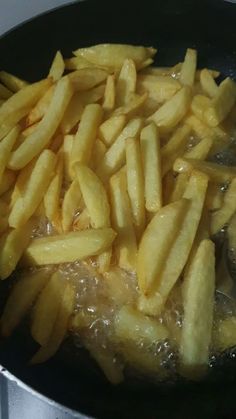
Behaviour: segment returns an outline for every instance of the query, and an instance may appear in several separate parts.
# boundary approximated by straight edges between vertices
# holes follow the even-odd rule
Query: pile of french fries
[[[152,48],[124,45],[106,44],[77,49],[71,59],[65,59],[57,51],[46,79],[30,84],[4,71],[0,71],[0,278],[5,279],[17,272],[18,279],[10,294],[1,318],[1,336],[9,336],[32,307],[31,334],[40,347],[30,363],[44,362],[54,355],[70,329],[82,334],[92,324],[76,304],[76,281],[63,275],[63,264],[86,263],[105,284],[109,301],[117,308],[112,325],[113,344],[126,361],[146,371],[158,373],[159,366],[150,354],[137,348],[137,342],[144,342],[144,346],[170,341],[179,353],[179,372],[188,377],[200,376],[207,369],[211,346],[223,349],[236,343],[236,318],[221,320],[213,339],[213,318],[215,290],[224,286],[224,276],[216,282],[215,245],[211,238],[227,224],[229,238],[232,248],[236,248],[236,167],[217,164],[212,157],[230,147],[236,124],[236,85],[229,77],[217,84],[218,71],[208,69],[197,70],[197,50],[188,49],[182,62],[170,68],[151,67],[156,50]],[[111,355],[95,349],[85,338],[85,344],[111,381],[120,382],[124,373],[113,363]],[[177,288],[182,291],[176,293],[182,312],[182,322],[179,328],[165,321],[166,309]],[[134,274],[138,289],[132,298],[123,282],[125,274]],[[232,281],[228,285],[229,293]]]

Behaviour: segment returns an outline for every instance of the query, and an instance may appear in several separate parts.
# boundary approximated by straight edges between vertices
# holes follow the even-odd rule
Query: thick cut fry
[[[92,169],[96,172],[97,168],[99,167],[100,163],[103,159],[107,150],[106,146],[105,145],[101,140],[97,139],[94,144],[93,151],[92,149],[91,163],[90,165]]]
[[[142,159],[140,145],[139,141],[133,138],[126,139],[126,151],[127,183],[127,187],[132,213],[134,225],[135,225],[136,235],[139,240],[144,230],[145,226],[145,211],[144,188],[144,180],[142,164]]]
[[[36,105],[32,108],[27,118],[27,125],[32,125],[41,120],[42,118],[48,110],[51,101],[55,90],[56,85],[51,85],[48,89],[44,94],[39,100]]]
[[[63,162],[62,155],[60,155],[59,158],[55,172],[56,172],[44,196],[44,202],[45,214],[49,221],[53,224],[54,224],[54,222],[55,218],[59,211],[60,195],[62,186],[63,174]]]
[[[180,90],[171,98],[166,102],[152,115],[148,119],[149,122],[154,121],[159,128],[163,131],[167,131],[173,128],[180,122],[187,112],[190,104],[191,94],[190,88],[187,85]]]
[[[116,254],[118,261],[120,267],[129,271],[135,271],[136,269],[137,246],[134,228],[132,221],[131,209],[130,208],[129,198],[126,189],[126,181],[125,174],[122,170],[119,173],[112,176],[110,180],[110,194],[112,210],[112,218],[113,224],[118,235],[114,245]]]
[[[193,98],[192,102],[191,103],[191,109],[194,115],[196,115],[196,117],[203,121],[205,120],[205,114],[206,110],[210,108],[211,102],[211,100],[206,96],[200,94],[196,94]]]
[[[105,180],[111,175],[121,168],[125,161],[125,146],[127,138],[132,137],[137,137],[141,130],[143,123],[142,118],[135,118],[130,121],[127,124],[111,146],[106,153],[103,160],[100,165],[97,172],[100,177]]]
[[[25,252],[24,259],[25,263],[33,265],[41,265],[65,263],[85,259],[91,256],[94,256],[100,254],[111,246],[116,234],[111,228],[104,228],[102,229],[90,229],[82,231],[71,232],[66,234],[62,234],[57,236],[53,236],[45,237],[33,240]]]
[[[191,171],[195,169],[200,171],[208,175],[210,179],[214,182],[218,183],[222,183],[227,182],[233,179],[236,175],[236,167],[232,166],[228,166],[217,164],[218,163],[207,162],[195,159],[177,158],[175,162],[173,167],[174,171],[181,173],[191,173]]]
[[[188,202],[185,198],[175,202],[164,207],[157,212],[148,225],[142,237],[138,252],[137,265],[137,269],[138,283],[141,290],[144,294],[148,294],[150,290],[157,281],[163,268],[170,249],[182,226],[183,218],[187,210],[188,206],[187,207]]]
[[[103,106],[104,111],[108,112],[113,110],[115,105],[116,94],[115,83],[115,79],[114,75],[108,75],[106,83],[104,95]]]
[[[1,319],[1,334],[5,337],[10,336],[13,331],[18,325],[26,314],[29,311],[41,290],[43,289],[50,277],[50,270],[46,268],[47,269],[41,269],[30,274],[29,273],[25,273],[21,276],[19,280],[14,286],[11,292],[4,309]]]
[[[183,85],[192,86],[193,86],[194,82],[196,69],[197,61],[197,51],[193,49],[188,48],[186,52],[185,58],[181,68],[180,77],[180,81]]]
[[[162,168],[162,176],[164,176],[172,167],[176,158],[181,155],[184,154],[185,148],[186,150],[186,145],[189,139],[191,130],[189,126],[185,123],[184,125],[176,129],[176,130],[167,143],[161,148]]]
[[[64,165],[64,173],[66,181],[68,182],[73,180],[73,175],[71,171],[71,154],[74,140],[74,136],[72,135],[65,135],[63,145],[62,151],[63,149]]]
[[[10,208],[11,207],[12,208],[18,198],[23,196],[24,195],[32,172],[35,166],[37,160],[35,157],[28,165],[24,167],[24,169],[19,172],[15,185],[11,198]]]
[[[209,125],[213,127],[217,126],[220,122],[224,120],[231,110],[235,103],[236,97],[236,86],[233,80],[227,78],[221,82],[216,95],[212,100],[210,108],[205,111],[204,116],[206,121]]]
[[[86,48],[80,48],[73,52],[77,56],[81,57],[96,65],[108,67],[112,70],[120,69],[122,66],[125,59],[132,59],[135,63],[136,67],[138,68],[143,65],[141,64],[149,58],[153,57],[156,52],[155,48],[150,48],[139,46],[116,44],[101,44],[93,46]]]
[[[58,314],[61,302],[65,289],[65,282],[63,281],[59,272],[55,272],[51,277],[45,288],[43,289],[36,302],[33,312],[31,328],[31,334],[35,341],[41,345],[46,345],[48,341],[53,330],[54,325]]]
[[[50,182],[54,169],[56,161],[55,154],[49,150],[44,150],[39,157],[36,162],[32,172],[25,189],[23,196],[18,197],[12,208],[9,218],[9,225],[12,227],[19,227],[26,223],[27,220],[32,216],[42,200]]]
[[[81,118],[81,119],[77,133],[73,142],[73,145],[71,153],[71,169],[73,173],[75,165],[77,163],[89,164],[93,146],[97,135],[98,128],[101,122],[102,114],[102,109],[100,105],[96,104],[92,104],[86,106]]]
[[[203,90],[210,98],[214,98],[217,95],[218,91],[218,87],[212,75],[207,68],[200,71],[200,80],[201,86]]]
[[[52,330],[51,334],[45,345],[43,345],[33,357],[30,363],[33,364],[41,363],[46,361],[54,355],[60,346],[66,335],[70,318],[73,312],[75,303],[75,290],[69,282],[65,288],[61,299],[57,316],[54,324]]]
[[[4,71],[0,71],[0,80],[7,88],[13,92],[17,92],[28,85],[29,84],[25,81],[17,77],[16,76]]]
[[[114,115],[123,115],[123,114],[128,118],[138,116],[142,107],[143,107],[148,97],[148,93],[145,92],[144,94],[140,95],[135,94],[131,95],[130,94],[129,101],[125,105],[118,108],[114,111]]]
[[[205,160],[207,157],[213,144],[213,139],[209,137],[203,138],[200,142],[190,149],[184,154],[184,158],[191,158],[201,160]]]
[[[170,76],[160,76],[148,75],[138,75],[137,82],[137,93],[142,94],[148,91],[149,98],[153,99],[157,105],[163,103],[168,100],[170,100],[175,93],[181,88],[181,84]]]
[[[148,211],[152,212],[156,212],[162,205],[162,186],[161,177],[162,179],[161,161],[160,142],[158,132],[154,123],[152,123],[142,129],[140,139],[141,147],[141,151],[143,167],[144,177],[144,184],[145,206]]]
[[[10,98],[13,94],[13,92],[6,87],[4,85],[0,84],[0,99],[3,100],[1,99],[5,100]]]
[[[75,214],[78,212],[81,199],[81,192],[80,188],[79,183],[75,178],[67,190],[64,197],[62,205],[62,227],[64,232],[68,232],[70,229],[72,225]]]
[[[115,140],[116,138],[121,132],[124,127],[126,122],[126,118],[125,115],[117,115],[113,116],[112,116],[101,124],[99,128],[99,136],[101,139],[106,145],[107,146],[111,146]]]
[[[72,85],[75,92],[80,91],[85,91],[91,89],[105,81],[107,77],[107,72],[103,70],[98,68],[93,67],[95,68],[89,67],[91,68],[85,68],[78,70],[75,71],[71,73],[67,76],[69,79]]]
[[[60,51],[57,51],[57,52],[53,60],[51,67],[49,71],[48,77],[53,79],[52,80],[55,82],[59,80],[62,76],[64,72],[65,66],[64,61],[62,55]]]
[[[0,196],[4,194],[5,192],[9,190],[9,189],[14,183],[16,179],[16,173],[8,169],[6,169],[3,173],[2,178],[0,184]]]
[[[1,237],[0,242],[0,278],[5,279],[10,276],[12,272],[13,272],[25,249],[28,245],[31,237],[32,231],[34,225],[31,220],[22,227],[10,230]]]
[[[224,195],[224,198],[222,207],[218,210],[212,213],[210,225],[211,233],[213,235],[220,231],[223,226],[228,223],[231,218],[234,214],[236,210],[236,178],[234,178],[231,182],[227,190]]]
[[[229,243],[229,248],[235,250],[236,248],[236,215],[235,215],[231,218],[227,231]]]
[[[38,126],[39,122],[36,122],[36,123],[30,126],[29,126],[21,132],[21,138],[19,138],[15,145],[14,149],[18,148],[19,145],[24,141],[25,141],[25,138],[30,135],[35,131]]]
[[[116,105],[118,106],[122,106],[128,103],[130,96],[135,93],[137,76],[135,64],[133,60],[131,59],[126,59],[123,64],[117,81],[116,90]]]
[[[87,207],[91,221],[92,228],[101,228],[110,226],[110,208],[108,200],[107,193],[101,181],[95,173],[88,167],[84,165],[78,164],[76,167],[76,176],[79,182],[80,187],[83,199],[86,207]]]
[[[16,127],[12,129],[9,133],[0,143],[0,184],[1,184],[4,171],[8,163],[10,156],[11,151],[16,141],[20,131],[20,127],[16,125]]]
[[[209,347],[211,340],[213,321],[214,293],[215,289],[215,267],[214,244],[209,240],[203,240],[200,244],[186,276],[184,278],[185,295],[184,302],[184,313],[182,333],[180,348],[181,368],[183,374],[187,376],[199,377],[207,368],[209,357]],[[198,317],[201,311],[202,317]]]
[[[174,202],[180,199],[183,195],[186,188],[187,183],[189,178],[189,174],[187,173],[180,173],[182,174],[178,174],[177,178],[175,179],[175,183],[172,191],[169,197],[169,203]]]

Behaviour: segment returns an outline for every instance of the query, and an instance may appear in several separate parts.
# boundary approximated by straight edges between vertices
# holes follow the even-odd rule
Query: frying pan
[[[18,27],[0,39],[0,58],[1,68],[12,72],[28,80],[33,81],[47,74],[47,70],[56,50],[60,49],[65,56],[70,56],[73,49],[83,46],[105,42],[131,43],[158,47],[156,62],[159,65],[171,65],[183,59],[186,47],[196,47],[199,52],[199,67],[216,68],[226,75],[236,78],[236,4],[227,3],[222,0],[187,0],[125,1],[88,0],[71,4],[38,17]],[[66,340],[58,354],[48,362],[39,366],[29,367],[27,363],[36,347],[27,333],[24,324],[11,338],[0,342],[0,360],[2,374],[12,374],[23,383],[29,386],[28,391],[36,391],[61,405],[66,413],[68,408],[76,410],[80,418],[91,417],[108,419],[137,418],[147,419],[162,418],[179,418],[183,419],[208,418],[236,418],[236,412],[236,362],[233,351],[220,357],[216,362],[214,370],[203,383],[182,382],[177,384],[171,383],[160,385],[134,378],[118,386],[112,386],[105,379],[93,361],[84,350],[73,351],[70,339]],[[7,280],[0,284],[0,309],[2,310],[11,281]]]

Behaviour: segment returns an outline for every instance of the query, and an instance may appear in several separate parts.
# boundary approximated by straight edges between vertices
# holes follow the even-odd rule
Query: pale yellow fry
[[[62,55],[60,51],[57,51],[54,58],[51,66],[49,72],[48,77],[53,79],[52,80],[55,82],[59,80],[62,76],[64,72],[65,66],[64,61]]]
[[[103,109],[108,112],[113,110],[115,105],[116,94],[115,83],[115,79],[114,75],[108,75],[105,88],[103,104]]]
[[[178,63],[172,67],[157,67],[153,66],[149,67],[148,68],[143,70],[140,74],[149,75],[149,74],[152,75],[156,77],[163,76],[170,76],[174,78],[179,78],[180,73],[182,65],[182,62],[180,62]]]
[[[2,177],[8,163],[10,157],[11,151],[16,141],[20,131],[20,127],[16,125],[9,133],[0,143],[0,184],[2,181]]]
[[[223,226],[228,223],[228,222],[235,212],[236,210],[236,178],[234,178],[229,185],[227,190],[224,195],[224,198],[222,207],[218,210],[212,213],[211,218],[211,225],[210,223],[211,234],[213,235],[220,231]]]
[[[31,125],[24,129],[21,133],[21,138],[19,138],[15,145],[14,149],[18,148],[19,145],[24,141],[25,141],[25,137],[29,136],[30,135],[35,131],[38,126],[39,122],[37,122],[32,125]]]
[[[86,48],[80,48],[73,52],[76,56],[80,56],[90,62],[99,66],[103,66],[108,67],[115,70],[121,68],[125,59],[131,59],[134,61],[137,68],[141,66],[143,62],[155,55],[156,51],[154,48],[148,47],[139,46],[116,44],[99,44]]]
[[[181,199],[162,208],[157,212],[148,225],[142,237],[138,252],[137,267],[137,274],[139,287],[144,294],[149,294],[150,290],[158,280],[171,247],[182,226],[182,221],[188,207],[188,203],[186,199]]]
[[[172,167],[176,158],[184,153],[188,141],[190,137],[191,128],[186,124],[185,124],[176,129],[176,130],[170,138],[168,142],[161,148],[162,170],[162,176],[164,176]]]
[[[142,159],[140,145],[139,141],[134,138],[130,138],[126,140],[126,159],[127,181],[127,189],[130,200],[131,209],[136,232],[137,238],[140,238],[144,230],[145,226],[145,211],[144,188],[144,177],[142,165]]]
[[[0,140],[9,133],[11,129],[12,129],[29,113],[30,109],[29,105],[28,107],[23,107],[12,113],[9,112],[8,117],[7,115],[5,119],[4,117],[4,123],[3,121],[0,125]],[[5,101],[1,108],[5,105],[7,101]]]
[[[236,342],[236,318],[235,316],[231,316],[219,321],[217,328],[213,335],[214,339],[213,343],[215,348],[221,352],[226,350],[227,348],[231,348],[235,346]]]
[[[71,73],[67,76],[69,79],[72,85],[75,92],[80,91],[85,91],[90,89],[100,84],[106,80],[107,76],[107,72],[103,70],[96,67],[92,68],[92,67],[88,68],[85,68],[77,70]]]
[[[60,272],[55,272],[51,277],[47,284],[42,291],[39,296],[36,302],[32,315],[31,334],[35,341],[41,345],[46,345],[48,341],[53,330],[54,325],[58,314],[62,298],[62,294],[64,294],[65,288],[65,284],[61,277]]]
[[[4,193],[10,189],[10,188],[14,183],[16,179],[16,173],[8,169],[7,169],[3,172],[2,177],[0,184],[0,196],[4,194]]]
[[[189,174],[187,173],[180,173],[175,180],[175,184],[171,193],[169,197],[169,203],[174,202],[180,199],[183,195],[186,188],[187,183],[189,178]]]
[[[145,206],[147,210],[151,212],[155,212],[162,207],[162,184],[161,180],[162,176],[161,162],[160,141],[157,129],[154,123],[152,123],[142,129],[140,138],[142,161],[143,165],[144,181],[144,186]]]
[[[157,104],[161,104],[168,100],[181,88],[181,84],[170,76],[158,76],[152,75],[146,74],[148,75],[138,75],[137,82],[137,93],[142,94],[145,92],[148,92],[149,98],[153,99]]]
[[[114,111],[113,115],[123,115],[123,114],[128,118],[138,116],[141,110],[145,104],[148,97],[148,93],[145,92],[145,93],[141,95],[133,94],[130,95],[129,100],[125,105],[118,108]]]
[[[74,167],[76,163],[88,164],[91,156],[93,145],[96,139],[98,129],[101,122],[102,116],[102,109],[100,105],[96,104],[91,104],[86,106],[84,111],[82,115],[78,130],[74,139],[71,154],[71,169],[73,173]]]
[[[192,86],[193,86],[195,78],[195,75],[197,63],[197,51],[193,49],[188,48],[186,52],[185,58],[183,63],[182,64],[180,75],[180,81],[183,85]]]
[[[208,97],[201,94],[196,94],[193,98],[192,102],[191,103],[191,108],[192,112],[196,115],[196,117],[203,121],[205,121],[205,111],[209,109],[211,105],[211,101]]]
[[[103,274],[109,271],[110,267],[112,254],[112,250],[111,249],[104,252],[97,257],[98,271],[99,273]]]
[[[120,267],[129,271],[136,271],[137,246],[134,227],[132,221],[132,217],[129,199],[126,189],[126,175],[122,170],[120,172],[112,176],[110,180],[110,194],[112,214],[112,224],[118,234],[117,238],[114,245],[116,254],[118,261]]]
[[[197,144],[186,152],[183,156],[185,158],[191,158],[195,159],[204,160],[206,159],[210,151],[213,144],[213,138],[209,137],[207,137],[203,139]]]
[[[221,185],[211,182],[210,182],[208,186],[205,205],[209,210],[217,210],[221,208],[223,204],[224,197],[224,193],[221,191],[220,186]]]
[[[30,219],[24,226],[13,229],[10,230],[1,237],[0,244],[0,278],[5,279],[10,276],[12,272],[13,272],[25,249],[29,244],[34,224]]]
[[[63,60],[65,61],[65,68],[68,70],[77,70],[96,66],[97,65],[93,64],[87,60],[80,56],[76,56],[68,59]],[[99,66],[99,68],[101,68],[107,71],[108,71],[108,68]]]
[[[200,71],[200,80],[201,86],[203,90],[210,98],[214,98],[217,95],[218,91],[218,87],[212,75],[207,68]]]
[[[26,166],[19,172],[11,198],[11,202],[10,207],[12,208],[18,198],[23,196],[26,190],[26,188],[37,159],[35,158]]]
[[[231,110],[235,103],[236,97],[236,86],[233,80],[227,78],[219,85],[217,93],[212,100],[210,108],[205,111],[204,116],[206,121],[209,125],[214,127],[224,120]]]
[[[26,250],[24,256],[24,262],[33,265],[41,265],[65,263],[70,262],[74,262],[78,260],[82,260],[102,253],[110,247],[116,235],[115,231],[111,228],[105,228],[101,229],[89,229],[82,231],[68,232],[70,233],[34,239]]]
[[[5,100],[9,98],[13,95],[13,92],[6,87],[2,84],[0,84],[0,99],[3,100],[1,99]]]
[[[126,122],[126,118],[125,115],[120,114],[122,115],[112,116],[106,120],[100,125],[99,130],[99,136],[106,146],[111,146],[124,127]]]
[[[27,117],[27,125],[32,125],[42,119],[42,118],[48,110],[51,101],[55,91],[56,86],[55,84],[51,86],[50,86],[44,94],[39,100],[36,105],[32,108]]]
[[[131,59],[125,59],[125,60],[121,68],[121,70],[119,76],[117,80],[116,89],[116,106],[122,106],[128,103],[131,94],[135,93],[136,87],[137,76],[135,64],[133,60]]]
[[[87,208],[84,208],[83,211],[76,216],[73,223],[73,230],[84,230],[89,228],[90,226],[90,220],[89,213]]]
[[[231,218],[227,231],[229,243],[229,248],[234,250],[235,252],[236,246],[236,215],[235,215]]]
[[[81,192],[80,188],[79,183],[75,178],[67,190],[64,197],[62,204],[62,227],[64,232],[68,232],[70,229],[72,225],[74,217],[76,213],[79,209],[79,205],[81,200]]]
[[[90,165],[92,169],[96,172],[96,169],[99,167],[100,163],[103,159],[107,150],[106,146],[105,145],[101,140],[97,139],[94,144],[93,151],[92,149],[91,163]]]
[[[50,270],[46,268],[47,269],[41,269],[30,274],[29,272],[23,274],[18,281],[14,286],[6,303],[1,319],[1,334],[6,337],[11,335],[13,331],[18,325],[27,313],[29,311],[41,290],[43,289],[49,279],[50,275]]]
[[[13,92],[17,92],[28,85],[28,82],[25,81],[15,76],[10,73],[4,71],[0,71],[0,80],[7,88]]]
[[[17,199],[12,208],[11,212],[9,216],[9,225],[12,227],[19,227],[26,223],[27,220],[32,216],[42,200],[50,182],[52,176],[53,176],[56,159],[55,154],[49,150],[44,150],[39,157],[36,162],[27,184],[24,194]]]
[[[71,181],[73,180],[73,176],[71,170],[71,153],[73,145],[74,139],[74,135],[65,135],[63,144],[63,148],[64,166],[64,172],[66,181]]]
[[[181,369],[183,374],[187,376],[200,376],[206,371],[209,360],[209,347],[211,342],[211,338],[213,323],[214,295],[215,287],[215,265],[214,244],[209,240],[203,240],[200,244],[194,257],[187,275],[184,278],[185,295],[184,302],[184,314],[180,350]],[[200,311],[203,318],[199,319]]]
[[[171,170],[166,173],[167,174],[163,177],[162,182],[163,200],[163,206],[168,204],[169,202],[170,204],[170,198],[172,194],[175,187],[176,182],[176,178],[173,173],[172,170]]]
[[[60,195],[62,186],[63,174],[63,160],[62,155],[59,155],[59,158],[53,179],[52,179],[46,192],[43,199],[44,203],[45,214],[49,221],[53,224],[55,217],[59,210],[60,199]]]
[[[121,168],[125,161],[125,145],[127,138],[132,137],[137,137],[141,130],[143,123],[142,118],[134,118],[128,122],[109,149],[107,151],[98,169],[98,175],[104,180]]]
[[[47,146],[59,125],[68,104],[72,95],[72,89],[69,80],[65,77],[59,81],[57,85],[51,102],[49,108],[47,112],[39,124],[36,130],[26,139],[28,140],[24,142],[12,153],[9,165],[10,168],[17,170],[22,168],[36,156]]]
[[[148,122],[154,121],[158,127],[163,131],[171,130],[173,128],[180,122],[187,112],[190,104],[191,96],[191,91],[189,87],[185,86],[166,102],[152,115],[148,118]]]
[[[175,162],[173,167],[174,171],[181,173],[190,173],[194,169],[201,171],[208,175],[211,180],[217,183],[222,183],[227,182],[233,179],[236,175],[236,167],[232,166],[227,166],[205,161],[195,159],[177,158]]]
[[[52,332],[46,344],[41,347],[33,357],[29,363],[34,364],[45,362],[54,355],[59,348],[66,335],[69,324],[69,320],[74,311],[75,301],[75,289],[69,282],[63,291],[63,295],[61,299],[57,316],[54,325],[53,324]]]

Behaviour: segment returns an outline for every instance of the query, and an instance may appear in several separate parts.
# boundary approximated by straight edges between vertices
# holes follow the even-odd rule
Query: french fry
[[[209,210],[218,210],[222,207],[224,198],[224,194],[221,190],[219,184],[218,184],[211,182],[210,182],[208,186],[205,205]]]
[[[149,74],[143,75],[138,74],[137,83],[137,93],[142,94],[148,91],[149,98],[153,99],[157,104],[162,104],[166,101],[171,99],[177,92],[181,88],[181,84],[170,76],[161,75],[157,76]]]
[[[65,77],[68,77],[72,85],[74,91],[76,92],[89,90],[105,81],[107,77],[107,72],[101,69],[94,67],[95,68],[89,67],[91,68],[86,68],[80,69],[68,74],[69,75]]]
[[[8,169],[7,169],[3,172],[2,177],[0,184],[0,196],[2,196],[5,192],[9,190],[11,186],[15,183],[16,177],[16,173]]]
[[[174,78],[179,78],[180,73],[182,65],[182,62],[180,62],[178,63],[172,67],[157,67],[153,66],[146,68],[142,71],[140,72],[141,76],[142,74],[147,75],[152,75],[157,77],[162,76],[170,76]]]
[[[64,170],[65,178],[67,182],[73,180],[73,175],[71,171],[71,154],[74,140],[74,136],[72,135],[65,135],[63,145],[63,150],[64,166]]]
[[[44,202],[45,214],[49,221],[53,224],[54,224],[54,222],[55,218],[59,211],[60,195],[62,186],[63,174],[63,162],[62,155],[59,155],[57,165],[55,170],[55,174],[49,185],[49,186],[43,198]]]
[[[100,163],[103,159],[107,150],[106,146],[104,144],[101,140],[97,139],[94,144],[93,151],[92,149],[91,163],[91,167],[96,173],[97,168],[99,167]]]
[[[158,280],[165,263],[169,251],[182,226],[182,222],[188,207],[188,203],[186,199],[182,199],[160,209],[151,220],[143,234],[138,252],[137,267],[137,274],[139,287],[144,294],[150,294],[150,291],[155,283]]]
[[[170,130],[176,126],[180,122],[187,112],[190,104],[191,94],[189,86],[185,86],[166,102],[152,115],[148,118],[148,122],[154,121],[160,130],[164,132]]]
[[[19,172],[11,198],[10,208],[11,207],[12,208],[18,198],[23,196],[25,193],[29,180],[37,159],[35,157],[28,165],[24,167],[24,169]]]
[[[183,195],[185,191],[189,177],[189,174],[187,173],[179,173],[175,180],[175,184],[171,193],[169,197],[169,203],[174,202],[180,199]]]
[[[16,125],[9,133],[0,143],[0,184],[1,184],[4,171],[5,170],[8,163],[10,157],[11,151],[16,141],[20,131],[20,127]]]
[[[86,106],[82,115],[78,130],[74,139],[71,154],[71,169],[73,173],[75,164],[78,163],[88,164],[91,156],[93,145],[95,141],[99,125],[100,125],[102,116],[102,109],[100,105],[96,104],[91,104]]]
[[[45,343],[38,351],[33,357],[30,362],[32,364],[36,364],[41,363],[46,361],[54,355],[58,349],[65,337],[67,332],[69,321],[74,309],[75,299],[75,290],[69,282],[65,288],[61,299],[57,316],[54,324],[52,330],[52,332],[47,341],[47,343],[45,337],[43,340]]]
[[[234,215],[231,219],[228,227],[227,232],[229,243],[229,248],[232,249],[236,249],[236,227],[236,215]]]
[[[4,71],[0,71],[0,80],[7,88],[13,92],[17,92],[28,85],[28,83],[12,74]]]
[[[203,139],[197,144],[195,146],[188,150],[186,152],[183,156],[185,158],[191,158],[195,159],[204,160],[206,159],[210,151],[213,144],[213,138],[209,137],[206,137]]]
[[[73,223],[73,230],[83,230],[87,229],[91,226],[90,224],[90,220],[89,213],[87,208],[84,208],[83,211],[76,216]]]
[[[59,310],[62,298],[65,291],[65,282],[63,280],[59,271],[56,271],[51,277],[47,284],[42,291],[39,296],[34,307],[32,315],[31,334],[35,341],[41,345],[46,345],[49,339],[54,327]]]
[[[55,236],[50,236],[32,240],[31,244],[29,245],[24,254],[24,258],[23,259],[26,264],[35,265],[42,265],[72,262],[85,259],[91,256],[95,256],[107,250],[111,245],[116,235],[116,233],[110,228],[105,228],[101,229],[89,229],[82,231],[77,231]]]
[[[213,321],[214,293],[215,287],[215,267],[214,244],[209,240],[203,240],[198,247],[197,251],[187,275],[184,278],[185,293],[184,304],[184,316],[180,349],[181,367],[181,371],[184,375],[192,377],[201,375],[207,368],[209,357],[209,347],[211,340]],[[199,310],[203,313],[204,319],[199,320]]]
[[[29,105],[28,107],[24,107],[12,113],[10,113],[4,118],[4,122],[0,124],[0,140],[6,136],[11,130],[12,129],[29,113],[30,109]],[[1,109],[6,105],[7,100],[2,104]]]
[[[34,123],[36,124],[31,125],[24,129],[21,133],[21,138],[19,138],[15,145],[14,149],[18,148],[19,145],[22,144],[23,141],[25,141],[25,138],[30,135],[35,131],[38,126],[39,122]]]
[[[3,100],[1,99],[5,100],[10,98],[13,94],[14,93],[2,84],[0,84],[0,99]]]
[[[144,188],[144,178],[142,164],[142,158],[141,154],[140,143],[134,138],[128,138],[126,141],[126,159],[127,181],[127,189],[130,200],[131,209],[137,237],[139,239],[144,231],[145,225],[145,211]]]
[[[3,235],[0,240],[0,278],[5,279],[11,275],[15,268],[23,253],[25,249],[29,244],[34,224],[30,219],[23,227],[19,227],[15,229],[10,230]]]
[[[211,104],[211,100],[206,96],[200,94],[196,94],[193,98],[192,102],[191,103],[191,109],[194,115],[196,115],[196,117],[203,121],[205,121],[205,112],[210,108]]]
[[[69,231],[72,224],[73,224],[73,220],[76,213],[79,209],[79,207],[81,199],[81,192],[79,183],[75,178],[67,190],[64,197],[62,204],[62,228],[64,232],[68,232]]]
[[[14,330],[25,316],[32,306],[38,295],[44,287],[48,281],[50,277],[50,271],[47,267],[36,271],[30,274],[25,272],[14,286],[6,303],[0,322],[1,328],[1,332],[2,336],[6,337],[11,335]]]
[[[215,127],[226,118],[235,103],[236,97],[236,86],[234,82],[230,78],[226,78],[219,86],[216,96],[212,100],[210,108],[206,110],[204,115],[205,119],[209,126]]]
[[[145,93],[141,95],[134,94],[129,96],[129,101],[125,105],[118,108],[114,111],[113,115],[123,115],[123,114],[128,118],[138,116],[138,114],[144,105],[148,97],[148,95],[145,91]]]
[[[161,161],[160,142],[158,132],[154,123],[152,123],[147,126],[141,131],[140,141],[141,147],[141,153],[143,166],[144,180],[144,186],[145,206],[148,211],[152,212],[156,212],[162,205],[162,185],[161,180],[162,174],[161,165]]]
[[[56,51],[58,52],[56,53],[49,71],[48,77],[53,79],[52,80],[55,82],[59,80],[62,76],[64,72],[65,66],[64,61],[62,55],[60,51]]]
[[[106,120],[100,125],[99,130],[99,136],[106,146],[111,146],[114,142],[117,137],[121,132],[124,127],[126,122],[126,118],[125,115],[120,114],[122,115],[112,116]]]
[[[115,79],[114,75],[108,75],[105,88],[103,104],[102,106],[103,106],[104,111],[108,112],[113,110],[115,105],[116,94],[115,85]]]
[[[32,125],[41,120],[45,114],[48,110],[51,101],[55,91],[56,86],[53,83],[47,90],[44,94],[39,100],[33,108],[32,108],[27,117],[27,125]]]
[[[214,98],[217,95],[218,91],[218,87],[212,75],[207,68],[200,71],[200,80],[201,86],[203,90],[210,98]]]
[[[155,48],[150,48],[130,45],[114,44],[101,44],[93,46],[86,48],[80,48],[73,52],[76,56],[82,57],[93,64],[98,66],[102,66],[110,68],[112,70],[120,69],[122,67],[124,60],[128,58],[133,60],[135,62],[136,68],[140,67],[144,61],[151,57],[153,57],[156,52]]]
[[[71,99],[62,119],[60,126],[61,130],[63,134],[68,134],[78,123],[81,119],[84,109],[84,105],[81,100],[79,94],[75,93]]]
[[[129,101],[130,96],[135,93],[137,76],[135,64],[133,60],[131,59],[125,59],[123,64],[117,81],[116,88],[116,105],[118,106],[122,106],[126,105]]]
[[[163,206],[168,204],[170,202],[170,198],[172,195],[173,191],[175,187],[176,179],[171,169],[170,171],[168,171],[166,175],[163,177],[162,182],[163,201]]]
[[[162,176],[164,176],[172,167],[176,158],[181,155],[184,154],[185,148],[186,150],[186,145],[189,139],[191,130],[189,126],[185,124],[178,128],[177,128],[173,135],[172,135],[167,143],[161,148],[162,170]]]
[[[118,235],[116,240],[114,244],[115,248],[115,252],[118,260],[118,263],[120,267],[129,271],[135,271],[136,267],[137,246],[134,228],[132,221],[132,216],[129,202],[129,198],[126,189],[126,182],[125,173],[121,171],[111,177],[110,182],[110,195],[112,214],[112,221],[116,231]]]
[[[9,164],[8,163],[9,168],[16,170],[20,169],[28,163],[36,156],[47,146],[59,125],[68,104],[72,95],[72,89],[68,78],[65,77],[59,81],[56,88],[51,102],[48,111],[43,118],[37,128],[32,135],[28,137],[26,141],[19,146],[17,150],[12,153]]]
[[[102,274],[103,274],[108,271],[109,271],[110,267],[112,254],[112,250],[110,249],[106,251],[97,256],[98,272]]]
[[[44,150],[37,160],[34,167],[24,193],[23,196],[19,196],[12,208],[9,217],[9,225],[16,228],[21,226],[25,224],[30,217],[31,217],[43,198],[53,174],[55,163],[55,154],[49,150]]]
[[[97,171],[99,176],[102,180],[106,180],[110,176],[120,169],[125,162],[125,145],[127,138],[132,137],[137,137],[141,130],[143,123],[142,118],[134,118],[128,122],[109,149],[107,151]]]
[[[218,210],[212,213],[211,218],[210,226],[211,232],[212,235],[216,234],[225,224],[227,224],[230,219],[234,214],[236,210],[236,176],[231,182],[227,190],[224,195],[224,198],[222,207]]]
[[[181,68],[180,77],[180,81],[183,85],[192,86],[194,82],[196,69],[197,61],[197,51],[193,49],[188,48],[186,52],[185,58]]]
[[[220,321],[219,321],[217,329],[214,334],[214,346],[217,350],[222,352],[229,348],[234,347],[236,344],[236,318],[235,316],[231,316],[227,318]]]
[[[63,60],[65,61],[65,68],[68,70],[77,70],[92,67],[96,66],[96,65],[90,62],[81,56],[77,56],[67,59]],[[106,71],[108,71],[108,68],[99,66],[99,68],[101,68],[105,70]]]

